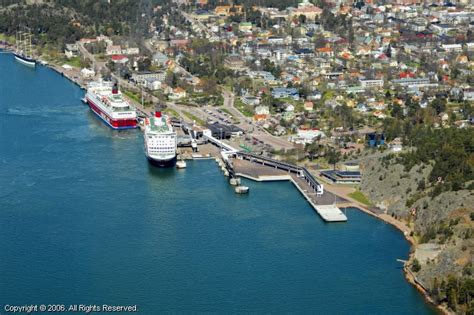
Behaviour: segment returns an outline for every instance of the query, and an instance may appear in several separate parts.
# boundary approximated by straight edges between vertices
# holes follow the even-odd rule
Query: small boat
[[[238,194],[245,194],[249,192],[249,187],[245,186],[238,185],[240,186],[235,187],[235,192]]]
[[[178,169],[182,169],[186,168],[186,163],[185,161],[181,159],[182,160],[177,161],[176,164],[176,168]]]
[[[234,178],[231,178],[229,182],[230,182],[231,185],[235,186],[240,185],[240,178],[232,177]]]

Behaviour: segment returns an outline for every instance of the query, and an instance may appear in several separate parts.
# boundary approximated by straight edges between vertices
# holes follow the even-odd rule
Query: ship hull
[[[20,54],[14,53],[15,60],[16,60],[21,63],[28,66],[33,67],[37,66],[36,65],[36,61],[34,59],[19,55]]]
[[[156,167],[174,167],[176,164],[177,160],[176,156],[171,159],[164,160],[160,160],[152,158],[148,156],[147,155],[147,159],[150,164]]]
[[[103,111],[88,98],[86,99],[87,103],[91,110],[106,124],[111,128],[115,130],[133,129],[137,128],[136,119],[113,119],[111,118]]]

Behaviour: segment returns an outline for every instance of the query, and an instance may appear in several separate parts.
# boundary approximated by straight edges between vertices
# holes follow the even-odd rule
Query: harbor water
[[[143,151],[142,134],[137,129],[119,132],[109,129],[80,100],[84,94],[77,86],[43,65],[33,69],[15,62],[11,54],[0,54],[0,314],[4,312],[4,305],[43,304],[81,304],[136,305],[141,314],[207,312],[248,312],[342,314],[434,314],[433,310],[404,278],[401,265],[396,259],[406,259],[410,247],[400,233],[392,227],[355,209],[347,210],[348,223],[325,224],[290,182],[259,183],[242,180],[250,189],[249,195],[237,195],[213,161],[188,161],[186,170],[158,169],[148,164]]]

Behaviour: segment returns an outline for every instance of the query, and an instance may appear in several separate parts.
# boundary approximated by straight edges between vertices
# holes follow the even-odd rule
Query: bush
[[[419,191],[421,191],[425,189],[426,187],[425,181],[422,179],[418,182],[417,189]]]
[[[437,234],[436,231],[436,229],[432,226],[427,229],[427,231],[423,235],[420,240],[420,243],[426,243],[433,239],[435,239]]]
[[[415,258],[413,261],[412,265],[411,266],[411,270],[416,273],[420,271],[421,270],[421,266],[418,260]]]

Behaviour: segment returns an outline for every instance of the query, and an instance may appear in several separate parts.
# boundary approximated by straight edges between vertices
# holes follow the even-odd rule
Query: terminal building
[[[321,171],[320,174],[321,176],[330,180],[334,183],[339,184],[359,184],[361,181],[361,175],[360,171],[349,171],[331,170],[327,170],[325,171]]]

